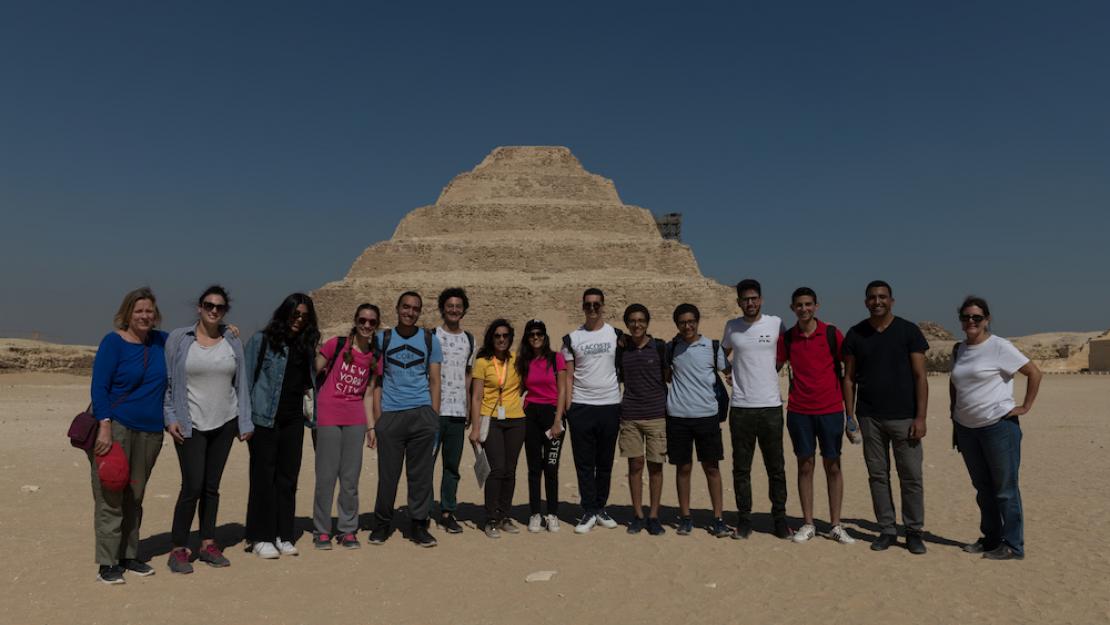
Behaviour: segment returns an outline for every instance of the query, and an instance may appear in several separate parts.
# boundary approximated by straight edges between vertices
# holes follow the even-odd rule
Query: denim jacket
[[[288,356],[288,347],[283,345],[276,351],[268,344],[260,372],[256,377],[255,371],[258,364],[259,351],[262,347],[264,336],[263,331],[258,331],[250,338],[245,348],[246,380],[250,389],[251,419],[256,426],[273,427],[280,398]],[[309,380],[313,380],[315,375],[315,352],[308,357]]]
[[[164,423],[167,427],[172,423],[178,423],[185,438],[191,437],[193,427],[188,408],[186,361],[189,349],[196,340],[196,325],[176,329],[170,333],[165,345],[165,355],[168,381],[163,402]],[[237,367],[233,382],[238,402],[238,430],[241,435],[252,432],[254,428],[251,419],[251,405],[249,393],[247,389],[246,359],[241,341],[228,330],[227,326],[220,325],[220,330],[224,340],[232,347]]]

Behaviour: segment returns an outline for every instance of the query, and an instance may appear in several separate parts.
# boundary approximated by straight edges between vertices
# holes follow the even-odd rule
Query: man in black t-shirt
[[[926,435],[926,415],[928,391],[924,357],[928,347],[922,331],[914,324],[892,314],[893,299],[890,284],[877,280],[867,284],[865,302],[871,316],[852,327],[845,336],[843,345],[845,409],[849,418],[858,416],[861,430],[874,510],[882,534],[871,544],[871,550],[885,550],[897,542],[896,513],[890,487],[890,451],[892,447],[899,480],[907,549],[913,554],[923,554],[926,550],[922,537],[924,517],[922,438]]]

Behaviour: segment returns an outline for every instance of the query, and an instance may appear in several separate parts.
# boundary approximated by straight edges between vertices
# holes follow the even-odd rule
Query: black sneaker
[[[332,550],[332,535],[325,533],[316,533],[313,538],[313,545],[316,550]]]
[[[647,519],[646,527],[649,535],[656,536],[664,534],[666,530],[658,519],[653,517]]]
[[[146,563],[136,559],[122,559],[119,564],[125,571],[133,573],[138,576],[144,577],[152,575],[155,573],[154,569]]]
[[[388,540],[393,532],[393,530],[389,522],[378,521],[374,530],[372,530],[368,538],[368,543],[372,545],[382,545]]]
[[[897,543],[897,534],[891,534],[883,533],[871,543],[870,549],[874,551],[882,551],[886,550]]]
[[[107,584],[112,585],[125,583],[122,566],[114,565],[101,565],[98,570],[97,581]]]
[[[921,532],[908,532],[906,534],[906,547],[909,552],[916,555],[925,554],[927,550],[923,540],[923,536]]]
[[[790,529],[785,518],[776,518],[774,521],[773,532],[776,537],[782,539],[786,539],[790,538],[793,532]]]
[[[723,518],[718,517],[713,520],[712,524],[709,528],[709,533],[713,536],[719,538],[730,536],[732,532],[725,522]]]
[[[432,536],[428,530],[429,520],[413,521],[411,528],[411,540],[419,546],[427,548],[433,547],[437,545],[436,539]]]
[[[629,524],[626,530],[628,534],[637,534],[641,532],[644,528],[644,519],[636,517],[635,516]]]
[[[751,538],[750,537],[753,531],[750,522],[745,522],[741,521],[732,534],[731,538],[739,540]]]
[[[996,549],[998,545],[992,546],[988,545],[985,537],[981,537],[974,542],[975,543],[965,544],[962,548],[963,552],[973,554],[981,554]]]
[[[1024,560],[1024,554],[1017,552],[1007,544],[1001,544],[996,549],[984,552],[982,556],[983,559],[994,560]]]
[[[677,524],[676,533],[677,535],[684,536],[689,535],[693,530],[693,522],[692,517],[689,516],[685,517],[680,517]]]
[[[346,533],[336,539],[342,547],[346,549],[359,549],[361,545],[355,533]]]
[[[455,517],[452,513],[447,513],[440,516],[439,525],[445,531],[450,534],[459,534],[463,532],[463,529]]]

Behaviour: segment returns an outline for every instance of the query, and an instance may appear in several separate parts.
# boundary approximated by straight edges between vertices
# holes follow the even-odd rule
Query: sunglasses
[[[299,320],[307,320],[309,317],[309,313],[305,312],[304,313],[297,311],[295,311],[290,314],[290,321]]]
[[[513,334],[507,333],[495,333],[493,336],[495,340],[504,339],[509,340],[507,339],[511,339],[512,335]]]
[[[982,322],[987,318],[983,315],[975,314],[974,315],[964,314],[959,314],[959,320],[964,323],[973,322],[977,324]]]
[[[201,306],[205,311],[210,312],[215,312],[222,313],[226,312],[230,307],[226,304],[219,304],[212,302],[206,301],[202,302]]]
[[[357,326],[364,326],[377,327],[379,324],[379,320],[375,318],[358,318],[356,322]]]
[[[527,334],[528,339],[537,338],[543,338],[547,335],[541,331],[532,331]]]
[[[585,311],[598,311],[604,306],[603,302],[595,301],[590,302],[582,302],[582,309]]]

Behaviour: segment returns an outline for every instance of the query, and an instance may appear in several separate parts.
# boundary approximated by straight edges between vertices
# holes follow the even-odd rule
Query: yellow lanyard
[[[498,364],[499,359],[493,355],[492,360],[495,371],[498,377],[498,398],[495,406],[502,404],[502,399],[504,387],[506,381],[509,368],[507,360],[503,370]]]

